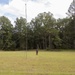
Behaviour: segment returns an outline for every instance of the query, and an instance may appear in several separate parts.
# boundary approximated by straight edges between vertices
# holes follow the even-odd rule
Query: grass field
[[[0,75],[75,75],[75,52],[69,52],[71,51],[67,52],[53,52],[43,51],[39,51],[39,54],[37,55],[36,56],[35,51],[28,51],[27,54],[27,59],[26,56],[26,52],[22,51],[24,52],[20,51],[14,51],[16,52],[12,51],[7,52],[9,51],[5,52],[0,52]]]

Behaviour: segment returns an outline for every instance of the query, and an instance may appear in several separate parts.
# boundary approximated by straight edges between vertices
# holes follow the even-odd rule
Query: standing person
[[[37,43],[36,55],[38,55],[38,49],[39,47]]]

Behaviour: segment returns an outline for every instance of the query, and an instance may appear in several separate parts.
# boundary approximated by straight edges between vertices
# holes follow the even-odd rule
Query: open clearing
[[[43,51],[39,51],[39,54],[37,55],[36,56],[35,51],[28,51],[27,54],[27,59],[26,56],[26,52],[22,51],[8,51],[10,52],[6,51],[8,52],[0,52],[0,75],[75,75],[75,52],[55,52]]]

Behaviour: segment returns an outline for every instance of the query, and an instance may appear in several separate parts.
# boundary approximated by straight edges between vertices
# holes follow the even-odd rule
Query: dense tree
[[[68,43],[69,45],[68,40],[66,37],[69,37],[67,35],[69,31],[69,30],[68,26],[69,27],[70,20],[72,19],[68,18],[64,18],[62,19],[58,19],[57,22],[57,28],[59,31],[59,36],[61,40],[61,48],[69,48],[70,46],[66,44]],[[68,30],[66,31],[67,28]]]
[[[75,17],[73,13],[70,12],[73,11],[74,13],[73,7],[74,9],[74,0],[69,9],[69,14],[71,14],[70,17],[67,17],[62,19],[58,18],[60,19],[56,19],[54,18],[52,13],[48,12],[49,13],[43,12],[45,13],[40,13],[33,19],[32,19],[30,23],[27,23],[25,18],[21,17],[20,18],[16,18],[15,24],[14,28],[13,25],[11,23],[11,22],[7,17],[3,16],[0,17],[0,50],[25,50],[26,48],[29,49],[37,49],[35,48],[39,49],[37,48],[42,49],[55,49],[62,48],[66,49],[70,48],[71,49],[75,49]],[[27,44],[26,42],[27,39]]]
[[[3,49],[11,49],[12,44],[13,46],[12,35],[12,29],[13,27],[9,19],[4,16],[1,16],[0,19],[0,28],[1,26],[0,31],[0,38],[1,36],[0,41],[0,48]]]
[[[31,21],[31,24],[33,28],[34,33],[34,37],[37,45],[38,43],[39,47],[39,48],[43,48],[44,49],[49,48],[47,49],[54,48],[57,44],[57,40],[61,40],[60,39],[58,35],[58,30],[54,27],[56,27],[56,21],[53,17],[53,16],[49,11],[48,13],[44,12],[44,13],[37,14],[39,15],[34,19]]]
[[[16,35],[16,37],[14,37],[16,44],[16,48],[21,49],[25,49],[26,45],[25,46],[26,40],[25,41],[26,35],[26,20],[24,18],[20,17],[21,18],[16,18],[14,31],[14,35]]]
[[[69,9],[68,10],[68,15],[71,16],[75,17],[75,0],[73,0],[73,1],[70,5]]]
[[[73,1],[70,6],[68,10],[68,12],[70,16],[70,20],[68,25],[65,29],[67,30],[65,31],[68,31],[67,35],[69,36],[67,36],[69,43],[68,41],[67,45],[68,43],[70,48],[75,48],[75,0],[73,0]]]

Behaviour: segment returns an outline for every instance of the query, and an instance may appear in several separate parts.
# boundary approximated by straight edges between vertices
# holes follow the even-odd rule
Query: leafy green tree
[[[65,40],[69,42],[66,44],[68,44],[70,48],[75,48],[75,38],[74,40],[75,36],[74,37],[75,33],[75,0],[73,0],[73,1],[70,5],[70,6],[68,10],[68,15],[70,16],[70,20],[68,25],[65,29],[67,37],[66,36],[67,40]],[[65,33],[64,32],[64,34],[65,34]]]
[[[26,39],[25,41],[26,35],[26,19],[25,19],[21,17],[20,18],[16,18],[15,25],[14,33],[15,32],[14,34],[17,36],[14,38],[16,43],[16,48],[21,49],[25,49],[26,45],[25,42],[26,44]]]
[[[75,47],[75,19],[70,19],[69,23],[68,24],[65,28],[64,33],[63,31],[64,36],[63,39],[64,47],[67,48],[74,49]]]
[[[0,45],[1,49],[10,49],[13,44],[12,37],[12,29],[13,27],[9,19],[4,16],[1,16],[0,19],[0,28],[1,26],[0,33],[1,38],[0,40],[0,44],[1,46]]]
[[[75,17],[75,0],[73,0],[73,1],[70,5],[69,9],[68,10],[68,15],[74,17]]]
[[[54,47],[53,43],[56,45],[54,42],[58,42],[56,41],[58,39],[59,41],[58,30],[54,27],[56,27],[56,21],[53,17],[53,15],[49,12],[47,13],[45,12],[43,13],[38,14],[38,16],[30,22],[32,23],[31,24],[33,28],[34,36],[36,43],[37,44],[39,44],[39,48],[47,49],[48,47],[48,49],[53,48],[54,48]],[[55,38],[56,40],[54,40]],[[37,46],[37,45],[36,44],[36,46]]]
[[[70,20],[70,18],[66,18],[68,17],[62,19],[58,19],[56,24],[57,26],[56,27],[59,31],[59,36],[61,41],[58,42],[62,42],[60,44],[60,48],[66,48],[67,47],[66,42],[67,44],[66,40],[68,39],[64,38],[68,36],[64,34],[69,32],[67,32],[64,30],[68,27]],[[64,44],[64,42],[65,42],[65,43]]]

